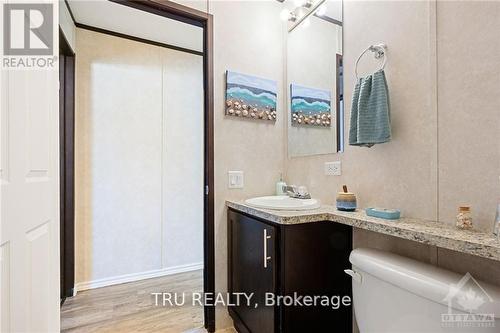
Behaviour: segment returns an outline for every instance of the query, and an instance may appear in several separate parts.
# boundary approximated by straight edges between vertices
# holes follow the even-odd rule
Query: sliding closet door
[[[162,49],[163,71],[163,99],[163,131],[164,139],[163,144],[164,198],[163,217],[165,222],[163,231],[164,247],[163,266],[177,270],[203,268],[203,262],[203,123],[203,58],[198,55],[166,49]]]
[[[76,277],[78,290],[149,277],[203,268],[203,89],[202,60],[201,56],[80,29],[77,29],[77,102],[76,135]]]
[[[77,28],[77,64],[76,179],[76,250],[77,254],[76,269],[79,289],[114,283],[124,278],[161,268],[161,186],[162,172],[161,168],[162,154],[162,67],[160,55],[157,47]]]

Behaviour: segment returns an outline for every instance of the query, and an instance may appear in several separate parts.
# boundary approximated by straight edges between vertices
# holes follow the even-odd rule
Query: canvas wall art
[[[271,80],[248,75],[230,71],[226,71],[226,107],[225,111],[226,115],[238,117],[270,121],[276,121],[277,82]]]
[[[306,87],[294,84],[291,84],[291,119],[292,125],[301,126],[330,127],[332,122],[331,103],[331,95],[330,91]]]

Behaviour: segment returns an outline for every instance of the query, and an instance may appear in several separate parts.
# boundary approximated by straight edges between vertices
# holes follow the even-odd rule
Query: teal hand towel
[[[391,138],[390,114],[389,105],[389,93],[384,71],[380,70],[372,74],[358,80],[355,87],[352,100],[350,128],[349,135],[349,145],[370,147],[376,144],[388,142]]]

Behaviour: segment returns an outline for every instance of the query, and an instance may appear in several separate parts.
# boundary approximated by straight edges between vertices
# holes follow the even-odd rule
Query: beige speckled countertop
[[[271,222],[284,225],[327,221],[340,223],[363,229],[435,246],[482,257],[494,260],[500,261],[500,241],[495,238],[493,234],[489,234],[477,231],[470,231],[460,230],[442,223],[404,217],[398,220],[388,220],[367,216],[364,211],[348,212],[338,211],[334,206],[322,205],[319,209],[307,211],[289,211],[267,210],[250,207],[242,202],[236,201],[225,201],[228,207]]]

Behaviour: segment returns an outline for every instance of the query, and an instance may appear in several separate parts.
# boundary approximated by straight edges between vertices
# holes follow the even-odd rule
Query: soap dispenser
[[[282,173],[280,173],[280,178],[278,182],[276,184],[276,194],[277,196],[281,196],[287,194],[284,191],[283,187],[287,185],[286,184],[283,180]]]

